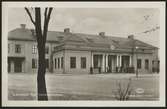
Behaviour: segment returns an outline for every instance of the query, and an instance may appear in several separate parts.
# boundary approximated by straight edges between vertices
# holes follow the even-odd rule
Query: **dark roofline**
[[[34,39],[35,40],[29,39],[24,39],[12,38],[8,38],[8,40],[12,40],[23,41],[37,41]],[[47,40],[46,42],[55,43],[59,43],[61,42],[51,40]]]
[[[92,36],[92,37],[101,37],[101,36],[99,36],[99,34],[75,33],[73,32],[68,33],[68,34],[74,34],[74,35],[78,35],[81,34],[81,35],[88,35],[88,36]],[[109,38],[112,37],[112,38],[122,38],[122,39],[128,39],[126,37],[109,36],[109,35],[105,35],[105,37],[109,37]],[[48,32],[57,32],[57,33],[64,33],[63,31],[53,31],[53,30],[49,30]],[[21,29],[21,28],[15,28],[15,29],[9,31],[8,34],[9,32],[14,32],[15,30],[17,30],[17,29]],[[25,30],[30,30],[34,28],[31,28],[29,29],[27,28]],[[67,33],[66,33],[67,34]]]
[[[80,35],[85,35],[93,37],[101,37],[101,36],[97,34],[93,34],[81,33],[74,33],[70,32],[73,34]],[[121,37],[115,36],[105,35],[105,37],[111,38],[115,38],[128,39],[125,37]]]
[[[147,45],[153,48],[158,49],[159,49],[159,48],[150,44],[144,42],[137,39],[135,39],[135,40]]]
[[[75,35],[79,37],[79,35],[83,35],[88,36],[93,38],[96,37],[102,37],[97,34],[89,34],[85,33],[87,34],[83,33],[77,33],[71,32],[69,33]],[[28,41],[35,41],[35,39],[29,39],[15,38],[8,38],[9,40],[13,40]],[[107,37],[105,34],[105,37],[113,39],[112,38],[124,39],[128,39],[128,37],[123,37],[111,36],[107,35]],[[155,49],[159,49],[159,48],[144,42],[136,39],[133,40],[136,40],[144,44],[146,44],[146,45],[151,47]],[[63,32],[64,31],[47,31],[50,32],[55,32],[63,34],[68,34]],[[47,42],[52,42],[61,43],[61,42],[54,40],[47,40]],[[18,29],[22,29],[21,28],[18,28],[14,29],[8,32],[13,32]],[[29,31],[33,28],[30,29],[26,28],[25,30]]]
[[[8,40],[12,40],[25,41],[37,41],[34,39],[35,40],[31,39],[25,39],[13,38],[8,38]]]

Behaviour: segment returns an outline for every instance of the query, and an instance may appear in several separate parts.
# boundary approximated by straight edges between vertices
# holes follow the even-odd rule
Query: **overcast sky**
[[[143,41],[155,46],[159,47],[159,28],[155,31],[144,33],[140,33],[153,28],[160,25],[159,24],[159,11],[158,9],[148,8],[76,8],[54,8],[51,17],[50,21],[49,30],[58,31],[63,31],[65,27],[66,28],[70,28],[70,31],[78,33],[84,33],[97,34],[100,32],[104,32],[107,34],[105,35],[121,37],[126,37],[130,34],[134,34],[136,38]],[[16,28],[19,28],[20,24],[26,24],[26,28],[32,28],[33,26],[27,14],[23,8],[10,8],[9,10],[8,27],[9,31]]]

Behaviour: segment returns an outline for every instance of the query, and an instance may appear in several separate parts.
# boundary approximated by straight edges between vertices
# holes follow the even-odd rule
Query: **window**
[[[145,69],[149,69],[149,60],[147,58],[145,61]]]
[[[64,62],[62,61],[64,61],[62,56],[61,59],[61,68],[63,68],[63,66]]]
[[[55,45],[54,50],[55,51],[56,51],[57,47]]]
[[[46,61],[46,68],[49,68],[49,59],[44,60]]]
[[[55,57],[55,70],[57,67],[57,59]]]
[[[152,70],[154,73],[154,66],[155,68],[154,61],[153,59],[152,63],[152,67],[153,65]]]
[[[58,58],[58,70],[60,67],[60,58]]]
[[[92,43],[93,41],[93,39],[89,38],[85,38],[89,41],[88,42]]]
[[[86,68],[86,57],[81,57],[81,68]]]
[[[45,53],[48,54],[49,53],[49,49],[48,45],[45,49]]]
[[[64,37],[63,36],[59,36],[57,37],[58,41],[62,41]]]
[[[32,62],[32,68],[37,68],[37,59],[34,59],[33,57]]]
[[[113,40],[112,40],[114,43],[119,44],[119,41]]]
[[[8,44],[8,54],[10,51],[10,44]]]
[[[33,45],[32,49],[32,53],[35,54],[37,53],[37,45]]]
[[[76,68],[76,57],[70,57],[70,68]]]
[[[141,59],[137,59],[137,68],[140,69],[141,69]]]
[[[16,44],[15,47],[15,53],[21,53],[21,45],[20,44]]]

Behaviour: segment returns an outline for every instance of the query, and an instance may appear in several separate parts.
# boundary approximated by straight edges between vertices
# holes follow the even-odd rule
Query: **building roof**
[[[67,32],[69,33],[57,31],[48,31],[47,40],[48,41],[60,43],[76,44],[77,45],[79,44],[83,46],[96,47],[96,48],[98,47],[111,48],[111,45],[115,47],[115,48],[124,49],[126,48],[131,49],[132,47],[137,46],[140,48],[149,49],[153,49],[158,48],[143,42],[135,39],[133,40],[129,38],[116,37],[112,36],[107,36],[103,37],[99,35],[87,34],[79,33],[75,33]],[[8,33],[8,39],[11,40],[28,40],[32,41],[35,40],[34,30],[25,28],[16,28]],[[134,46],[133,45],[134,43]]]

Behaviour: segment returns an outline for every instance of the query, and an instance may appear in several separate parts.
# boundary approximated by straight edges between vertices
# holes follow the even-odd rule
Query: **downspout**
[[[52,48],[53,48],[51,43],[51,50],[50,61],[50,72],[53,73],[53,49]]]
[[[92,50],[91,52],[91,65],[90,70],[90,74],[93,74],[93,67],[92,62],[93,64],[92,59],[93,55],[92,57]]]
[[[64,48],[63,55],[63,74],[65,74],[65,50]]]

